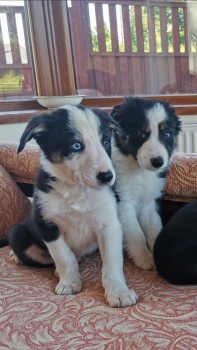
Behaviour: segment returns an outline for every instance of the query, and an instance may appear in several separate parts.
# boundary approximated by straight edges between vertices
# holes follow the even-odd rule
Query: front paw
[[[108,302],[111,307],[127,307],[136,304],[138,298],[134,290],[131,290],[127,289],[125,290],[113,290],[106,292],[106,298]]]
[[[142,252],[144,253],[135,254],[132,258],[136,267],[137,267],[143,270],[154,270],[155,268],[153,257],[150,251],[148,249],[144,251]]]
[[[76,278],[75,280],[70,281],[65,279],[61,279],[57,285],[56,284],[55,290],[56,294],[61,295],[70,295],[78,293],[82,290],[82,282],[80,278]]]

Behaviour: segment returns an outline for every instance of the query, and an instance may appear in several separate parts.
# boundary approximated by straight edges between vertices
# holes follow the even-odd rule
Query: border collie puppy
[[[35,187],[32,210],[26,220],[12,229],[9,238],[10,245],[16,257],[23,263],[30,266],[46,266],[54,262],[59,281],[55,288],[56,294],[72,294],[80,292],[82,288],[82,283],[77,259],[96,250],[99,245],[103,265],[102,272],[102,280],[107,300],[112,307],[125,307],[135,304],[137,300],[135,292],[126,286],[123,270],[122,237],[122,232],[117,213],[117,206],[115,197],[111,187],[115,181],[115,173],[110,159],[111,151],[111,125],[115,123],[111,116],[105,112],[80,106],[66,106],[49,114],[34,117],[27,126],[21,138],[18,152],[22,151],[28,141],[34,138],[37,142],[41,150],[41,163]]]
[[[156,100],[147,100],[136,97],[129,97],[120,105],[113,107],[112,115],[116,121],[121,127],[127,136],[117,132],[115,136],[112,151],[112,161],[117,175],[115,190],[119,199],[119,215],[123,229],[125,248],[137,267],[146,270],[154,269],[154,264],[152,254],[153,246],[156,238],[162,227],[161,219],[157,211],[156,199],[160,198],[164,187],[165,179],[165,172],[169,162],[172,153],[177,143],[177,137],[180,130],[180,122],[173,109],[168,103]]]
[[[159,274],[173,284],[197,284],[197,201],[196,201],[186,205],[178,211],[164,227],[155,242],[153,253],[155,264]]]

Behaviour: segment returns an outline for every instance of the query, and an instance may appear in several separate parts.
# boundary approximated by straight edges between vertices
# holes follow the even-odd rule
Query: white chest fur
[[[157,211],[155,199],[160,197],[164,186],[164,178],[160,178],[157,172],[152,171],[141,168],[136,160],[131,155],[125,156],[120,153],[119,149],[114,146],[112,158],[117,178],[115,188],[120,200],[118,207],[119,211],[119,215],[123,230],[124,244],[129,256],[131,257],[137,267],[145,270],[149,270],[153,268],[154,264],[151,252],[153,248],[155,240],[162,227],[161,219]]]
[[[116,205],[114,197],[110,189],[106,187],[102,189],[98,190],[93,189],[80,186],[69,186],[69,185],[56,182],[53,185],[53,190],[48,193],[38,191],[39,201],[45,219],[51,221],[57,225],[61,234],[63,235],[67,243],[76,256],[81,256],[91,252],[97,248],[97,235],[103,228],[106,222],[107,214],[109,218],[112,207],[114,212],[114,208]]]
[[[114,148],[113,158],[113,162],[117,177],[116,186],[116,190],[121,199],[125,201],[129,201],[138,206],[144,205],[160,197],[164,186],[165,180],[164,178],[159,178],[157,173],[152,171],[140,168],[136,161],[135,161],[131,155],[126,156],[122,155],[118,149]]]

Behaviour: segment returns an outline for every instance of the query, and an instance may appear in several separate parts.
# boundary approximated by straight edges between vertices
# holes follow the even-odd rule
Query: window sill
[[[48,109],[40,106],[36,100],[32,99],[18,99],[12,100],[7,99],[3,100],[0,100],[0,124],[7,124],[28,122],[29,119],[33,116],[48,111]],[[176,110],[177,115],[197,115],[197,95],[176,95],[168,96],[163,95],[161,96],[142,96],[149,99],[151,98],[163,100],[170,102]],[[121,103],[124,97],[117,96],[115,97],[89,97],[83,99],[82,105],[89,107],[93,107],[105,109],[106,111],[110,112],[113,106],[117,104]]]
[[[42,112],[46,110],[42,110],[44,109],[38,110],[26,110],[16,111],[0,112],[0,125],[5,124],[11,124],[28,122],[31,117],[37,114],[44,113]]]

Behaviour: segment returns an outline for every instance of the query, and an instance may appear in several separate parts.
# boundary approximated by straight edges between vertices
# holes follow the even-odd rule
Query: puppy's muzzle
[[[98,183],[103,184],[107,184],[111,182],[113,178],[113,173],[110,171],[106,171],[108,172],[99,172],[97,176],[97,179]]]
[[[162,157],[160,156],[156,157],[154,157],[150,159],[152,166],[153,166],[158,169],[159,168],[164,164],[164,161]]]

